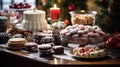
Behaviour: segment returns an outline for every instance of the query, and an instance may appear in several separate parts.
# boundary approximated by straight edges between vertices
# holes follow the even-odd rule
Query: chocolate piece
[[[44,54],[48,55],[52,53],[51,45],[47,44],[42,44],[44,45],[38,45],[38,50],[40,54]]]
[[[30,52],[37,52],[38,51],[37,47],[37,43],[33,42],[29,42],[25,44],[26,50]]]
[[[54,55],[55,54],[64,54],[64,47],[62,46],[53,46]]]
[[[54,38],[49,36],[45,36],[47,37],[43,37],[41,40],[42,43],[53,43],[54,42]]]

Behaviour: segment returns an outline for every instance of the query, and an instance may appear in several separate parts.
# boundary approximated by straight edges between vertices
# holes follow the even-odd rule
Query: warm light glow
[[[92,14],[95,15],[97,14],[97,11],[92,11]]]
[[[57,6],[58,5],[54,4],[54,8],[57,8]]]
[[[58,62],[57,58],[54,58],[54,64],[58,64]]]
[[[86,10],[81,10],[82,13],[86,12],[84,11]]]
[[[60,17],[60,8],[56,6],[58,5],[54,4],[54,6],[50,8],[50,16],[51,20],[59,19]]]

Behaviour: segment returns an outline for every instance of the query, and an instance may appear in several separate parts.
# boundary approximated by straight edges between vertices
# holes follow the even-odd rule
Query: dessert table
[[[37,52],[28,52],[24,50],[9,50],[5,48],[5,44],[1,44],[3,45],[0,45],[0,63],[4,65],[3,66],[8,65],[12,65],[13,67],[13,65],[16,67],[26,66],[33,67],[33,66],[36,67],[40,67],[41,65],[48,66],[95,66],[99,67],[103,66],[107,67],[105,66],[113,66],[120,65],[120,60],[119,58],[115,58],[109,57],[108,56],[104,58],[96,59],[93,60],[77,59],[72,56],[70,52],[72,48],[66,47],[64,47],[64,54],[56,55],[52,54],[54,55],[50,57],[41,57],[39,53]]]

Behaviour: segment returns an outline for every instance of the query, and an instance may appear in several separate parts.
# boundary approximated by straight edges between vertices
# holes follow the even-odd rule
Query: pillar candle
[[[51,20],[55,20],[60,18],[60,8],[57,7],[55,3],[54,6],[55,7],[50,8],[50,16]]]

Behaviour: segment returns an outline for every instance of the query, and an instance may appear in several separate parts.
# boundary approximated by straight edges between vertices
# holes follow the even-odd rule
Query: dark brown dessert
[[[45,36],[47,37],[43,37],[41,40],[42,43],[53,43],[54,42],[54,38],[50,36]]]
[[[4,43],[8,43],[7,42],[9,39],[9,34],[4,32],[0,32],[0,44]]]
[[[38,45],[38,51],[41,56],[52,56],[53,54],[53,52],[51,48],[52,48],[51,45],[47,44],[42,44],[44,45]]]
[[[7,23],[8,25],[7,21],[7,17],[3,16],[0,16],[0,32],[6,32],[7,28]]]
[[[25,44],[26,50],[30,52],[37,52],[38,51],[37,47],[37,43],[33,42],[29,42]]]
[[[55,54],[64,54],[64,47],[62,46],[53,46],[54,55]]]

